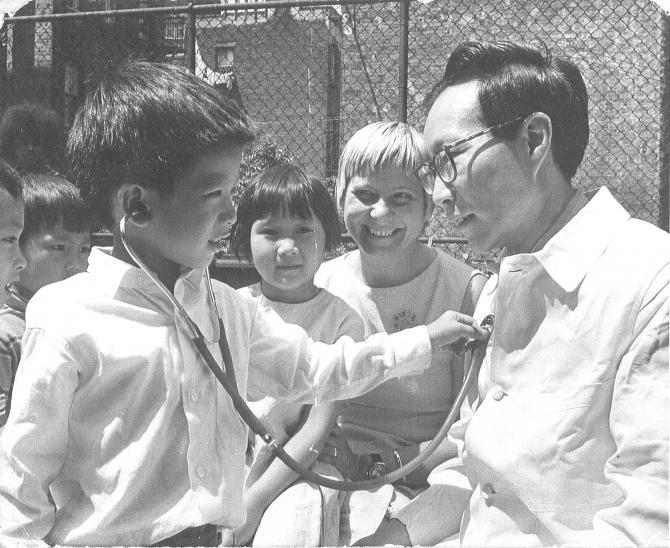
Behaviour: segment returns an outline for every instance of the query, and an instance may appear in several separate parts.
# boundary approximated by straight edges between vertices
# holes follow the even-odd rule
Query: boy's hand
[[[449,310],[427,326],[428,333],[432,344],[433,351],[440,351],[457,342],[462,339],[473,339],[482,340],[487,338],[488,332],[480,327],[477,322],[473,318],[462,313]]]

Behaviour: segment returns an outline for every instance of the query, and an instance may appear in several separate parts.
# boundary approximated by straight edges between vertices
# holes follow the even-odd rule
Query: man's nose
[[[435,185],[432,196],[433,201],[436,206],[445,208],[446,209],[453,209],[453,203],[455,199],[453,191],[438,178],[435,182]]]

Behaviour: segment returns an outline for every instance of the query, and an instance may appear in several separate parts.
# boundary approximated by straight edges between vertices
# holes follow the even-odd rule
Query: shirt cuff
[[[395,359],[394,374],[398,376],[417,374],[430,367],[432,358],[432,347],[426,326],[421,325],[413,328],[403,330],[389,335],[389,341],[392,343],[395,354]]]

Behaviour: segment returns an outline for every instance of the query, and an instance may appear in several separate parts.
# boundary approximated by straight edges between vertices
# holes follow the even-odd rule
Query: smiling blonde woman
[[[486,278],[482,274],[442,251],[423,244],[418,240],[432,215],[433,204],[416,175],[417,170],[426,160],[421,136],[416,130],[401,122],[377,122],[362,128],[348,141],[341,156],[337,184],[337,198],[347,229],[359,248],[322,265],[315,279],[316,283],[341,298],[363,317],[366,336],[383,331],[391,333],[409,327],[428,323],[447,310],[458,310],[470,315]],[[422,445],[430,441],[445,419],[462,376],[462,359],[450,350],[422,374],[389,381],[367,394],[345,402],[338,420],[338,430],[331,439],[322,457],[352,479],[380,477],[416,456]],[[446,439],[437,451],[416,471],[403,480],[402,485],[386,486],[372,493],[358,492],[350,496],[347,509],[342,512],[340,543],[368,543],[385,516],[393,516],[402,522],[402,507],[428,486],[427,477],[433,467],[456,454],[456,448]],[[412,544],[423,538],[419,530],[424,524],[403,523]]]

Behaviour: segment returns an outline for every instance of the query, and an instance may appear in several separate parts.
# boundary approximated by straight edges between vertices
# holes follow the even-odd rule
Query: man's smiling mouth
[[[454,225],[457,230],[460,230],[475,217],[474,214],[469,214],[467,215],[454,220]]]

